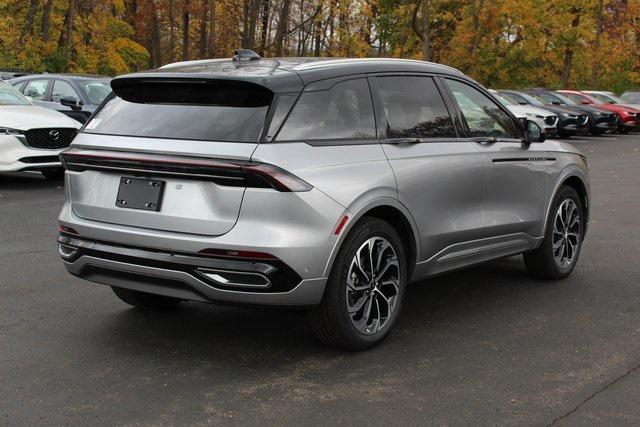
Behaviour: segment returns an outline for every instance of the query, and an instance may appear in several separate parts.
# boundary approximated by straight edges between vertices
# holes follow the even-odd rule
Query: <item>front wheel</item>
[[[389,333],[398,317],[403,302],[407,277],[406,255],[398,234],[388,223],[376,218],[364,218],[351,230],[337,256],[330,274],[321,305],[310,310],[310,318],[312,327],[319,339],[330,346],[359,351],[373,347],[382,341]]]
[[[549,213],[544,239],[540,247],[523,255],[528,272],[535,277],[550,280],[558,280],[567,277],[573,270],[577,262],[580,253],[585,227],[582,202],[578,194],[572,187],[562,186],[555,197]]]

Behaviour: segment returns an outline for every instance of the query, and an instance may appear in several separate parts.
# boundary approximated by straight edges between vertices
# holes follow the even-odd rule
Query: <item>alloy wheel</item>
[[[554,221],[552,242],[553,254],[557,265],[562,268],[570,267],[576,258],[580,244],[581,228],[581,224],[578,207],[574,201],[570,199],[566,199],[560,205],[556,213]]]
[[[396,314],[396,309],[400,291],[400,270],[397,255],[395,250],[389,241],[382,237],[372,237],[365,241],[356,252],[352,260],[348,271],[346,292],[347,312],[354,326],[361,334],[372,335],[382,330]]]

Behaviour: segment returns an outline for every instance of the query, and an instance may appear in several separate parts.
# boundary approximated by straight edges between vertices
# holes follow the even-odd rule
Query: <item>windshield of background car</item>
[[[572,99],[562,94],[556,93],[552,96],[554,96],[560,99],[564,104],[569,105],[575,106],[579,104],[578,103]]]
[[[533,96],[526,93],[518,93],[518,96],[520,96],[526,100],[526,101],[532,105],[537,106],[544,106],[545,102]]]
[[[110,82],[109,80],[99,79],[79,79],[74,81],[81,89],[87,97],[92,104],[99,104],[108,96],[111,91]]]
[[[493,96],[501,103],[506,106],[515,105],[519,105],[518,103],[510,100],[506,97],[501,95],[497,93],[492,93]]]
[[[620,99],[626,103],[640,103],[640,92],[627,92],[622,95]]]
[[[116,90],[118,95],[107,102],[84,128],[85,133],[146,137],[234,142],[258,142],[261,134],[269,107],[273,98],[273,93],[262,86],[232,81],[174,83],[138,82]]]
[[[8,84],[0,82],[0,106],[30,105],[29,101],[21,94],[14,88]]]

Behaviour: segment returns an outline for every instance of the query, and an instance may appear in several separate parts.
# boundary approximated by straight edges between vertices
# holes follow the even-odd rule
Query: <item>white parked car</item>
[[[0,81],[0,172],[31,171],[40,171],[48,179],[61,179],[64,175],[58,155],[63,149],[67,148],[82,125],[78,122],[59,112],[53,110],[32,105],[30,101],[9,84]]]
[[[508,109],[518,118],[524,118],[535,122],[545,134],[547,138],[553,138],[557,136],[557,127],[559,118],[556,114],[548,110],[542,108],[529,105],[521,105],[504,97],[496,91],[490,88],[490,92]]]

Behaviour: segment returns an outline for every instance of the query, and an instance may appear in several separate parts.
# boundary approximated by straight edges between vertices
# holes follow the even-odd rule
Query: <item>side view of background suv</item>
[[[112,287],[117,297],[138,308],[171,308],[185,300],[309,308],[311,324],[319,338],[330,345],[357,350],[369,348],[385,338],[398,318],[409,282],[500,257],[523,254],[528,271],[541,279],[564,279],[575,267],[588,223],[589,187],[586,159],[571,144],[544,140],[534,122],[519,121],[485,89],[453,68],[419,61],[380,59],[341,60],[297,59],[262,59],[251,52],[240,52],[231,60],[210,60],[173,64],[156,71],[118,77],[111,82],[113,94],[61,156],[67,170],[66,201],[60,214],[59,251],[70,274]]]

